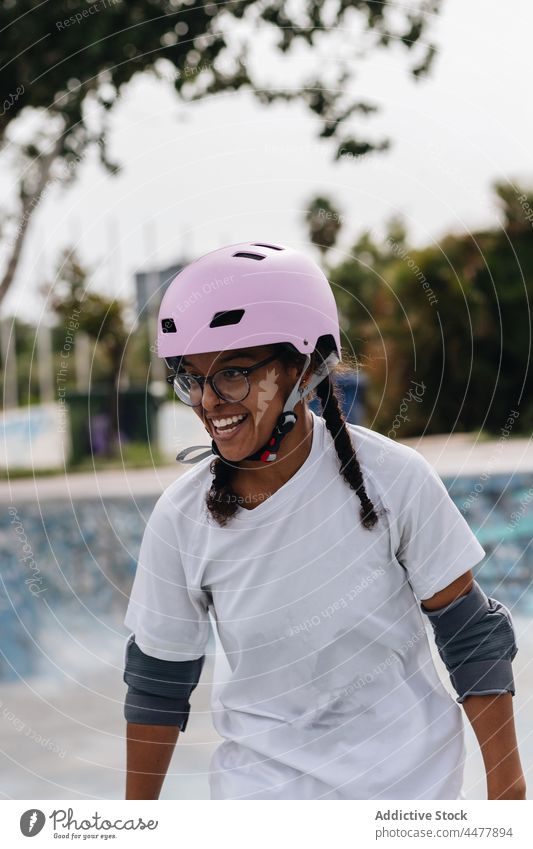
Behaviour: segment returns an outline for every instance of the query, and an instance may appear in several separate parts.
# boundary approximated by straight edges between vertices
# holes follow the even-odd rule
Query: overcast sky
[[[391,214],[404,213],[413,245],[426,244],[450,231],[460,232],[498,224],[500,216],[489,186],[497,178],[533,185],[531,79],[531,40],[533,9],[530,0],[503,3],[498,0],[445,0],[442,15],[436,19],[431,37],[440,47],[430,77],[416,84],[407,73],[408,53],[382,54],[357,74],[357,92],[381,105],[380,115],[353,125],[357,135],[391,136],[393,150],[358,161],[333,162],[334,144],[318,138],[319,124],[305,108],[292,105],[261,106],[247,93],[227,94],[191,105],[181,104],[166,84],[145,79],[133,83],[113,117],[110,150],[125,168],[118,178],[110,178],[91,162],[84,165],[77,183],[65,193],[51,192],[34,218],[17,281],[2,310],[38,319],[37,300],[27,300],[46,274],[51,274],[62,246],[77,245],[83,260],[96,266],[95,285],[122,298],[133,295],[132,274],[138,269],[193,258],[224,244],[248,240],[282,242],[318,254],[309,246],[303,218],[308,200],[319,193],[332,197],[345,217],[337,251],[330,259],[340,259],[363,230],[370,228],[378,237]]]

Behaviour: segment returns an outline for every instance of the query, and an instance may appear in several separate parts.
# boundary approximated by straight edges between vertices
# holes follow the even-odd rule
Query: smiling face
[[[237,462],[258,450],[269,438],[298,375],[298,370],[294,367],[287,368],[278,358],[248,374],[250,390],[246,398],[238,402],[225,401],[205,382],[202,404],[192,408],[202,421],[226,459]],[[224,351],[193,355],[183,358],[181,366],[190,375],[210,376],[220,369],[238,366],[250,367],[276,353],[276,346],[266,345],[246,348],[235,351]],[[246,416],[241,423],[227,422],[234,416]],[[297,412],[301,402],[295,407]],[[226,433],[223,424],[227,427]]]

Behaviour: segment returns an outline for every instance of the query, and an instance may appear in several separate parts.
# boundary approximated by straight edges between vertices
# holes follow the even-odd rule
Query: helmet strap
[[[282,439],[293,429],[298,417],[294,410],[296,404],[306,398],[318,384],[322,382],[327,374],[339,360],[335,352],[332,352],[315,371],[304,387],[299,388],[312,357],[308,354],[305,355],[305,362],[299,377],[289,395],[286,401],[282,412],[278,418],[276,425],[267,443],[258,451],[243,459],[254,460],[259,460],[266,463],[276,460]]]
[[[250,460],[257,460],[266,463],[276,460],[280,445],[283,439],[293,428],[297,421],[298,417],[294,410],[295,405],[306,398],[317,385],[322,382],[328,373],[340,361],[336,353],[331,352],[313,374],[308,382],[300,390],[300,385],[304,374],[308,367],[311,359],[309,354],[305,354],[305,362],[299,377],[292,389],[285,403],[284,407],[268,440],[260,449],[243,459]],[[213,438],[210,449],[192,459],[185,459],[188,453],[207,446],[194,446],[184,449],[177,455],[176,460],[183,463],[195,463],[212,454],[225,460]]]

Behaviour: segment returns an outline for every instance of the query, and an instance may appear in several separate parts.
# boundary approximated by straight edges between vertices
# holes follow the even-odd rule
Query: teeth
[[[212,419],[214,426],[218,428],[224,427],[228,425],[242,421],[246,417],[244,414],[239,416],[234,416],[230,418],[217,420]]]

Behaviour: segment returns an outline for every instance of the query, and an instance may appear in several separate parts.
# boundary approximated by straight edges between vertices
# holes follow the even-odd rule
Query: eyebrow
[[[227,353],[226,355],[220,358],[219,362],[223,363],[239,358],[244,358],[252,361],[254,357],[244,349],[237,349]],[[182,366],[187,366],[194,367],[194,365],[188,360],[185,357],[181,362]]]

